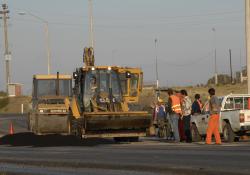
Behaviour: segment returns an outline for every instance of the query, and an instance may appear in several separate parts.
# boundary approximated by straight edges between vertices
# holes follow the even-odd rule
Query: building
[[[8,96],[11,97],[15,97],[22,96],[22,86],[24,85],[17,83],[11,83],[9,84],[8,85]]]

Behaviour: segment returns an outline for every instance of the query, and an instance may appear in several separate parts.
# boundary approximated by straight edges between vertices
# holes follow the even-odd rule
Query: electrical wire
[[[168,66],[181,67],[185,67],[189,66],[193,65],[192,66],[201,62],[208,59],[209,57],[210,59],[213,53],[213,51],[210,52],[205,55],[201,57],[199,57],[195,59],[188,59],[191,60],[185,63],[180,64],[171,62],[165,60],[159,59],[159,62],[161,62],[161,64],[167,64]],[[177,59],[180,60],[182,59]]]

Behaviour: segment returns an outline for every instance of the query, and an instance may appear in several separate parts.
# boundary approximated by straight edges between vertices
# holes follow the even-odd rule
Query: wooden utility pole
[[[9,50],[8,33],[8,26],[7,19],[9,18],[8,15],[9,12],[8,7],[6,3],[2,4],[2,11],[0,11],[0,15],[2,15],[3,22],[4,30],[4,40],[5,50],[4,54],[5,60],[5,67],[6,75],[5,73],[6,79],[6,91],[8,94],[8,85],[10,84],[11,80],[10,69],[11,53]]]
[[[246,49],[247,65],[247,75],[248,79],[247,77],[248,87],[248,94],[250,94],[250,0],[245,0],[245,28],[246,44]]]

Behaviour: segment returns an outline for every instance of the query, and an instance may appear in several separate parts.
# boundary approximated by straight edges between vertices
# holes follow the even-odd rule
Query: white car
[[[238,140],[240,136],[250,133],[250,94],[231,94],[224,97],[219,98],[221,102],[220,120],[219,131],[220,133],[223,137],[226,142],[232,142]],[[210,116],[209,111],[209,105],[208,101],[207,101],[204,106],[201,114],[195,115],[192,116],[191,121],[192,125],[191,126],[191,130],[193,141],[200,141],[201,137],[205,137],[209,119]]]

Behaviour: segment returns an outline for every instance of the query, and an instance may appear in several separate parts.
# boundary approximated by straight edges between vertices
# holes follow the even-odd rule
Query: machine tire
[[[232,129],[230,123],[225,123],[223,129],[223,137],[225,142],[230,142],[228,143],[233,142],[234,142],[235,138],[235,134]]]
[[[196,125],[194,124],[192,124],[191,127],[191,132],[192,140],[193,142],[197,142],[201,141],[202,138],[201,137],[198,130]]]

